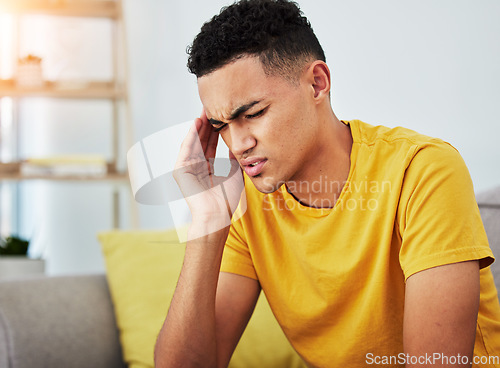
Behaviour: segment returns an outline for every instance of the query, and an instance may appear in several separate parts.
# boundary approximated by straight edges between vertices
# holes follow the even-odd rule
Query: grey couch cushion
[[[85,368],[105,368],[124,367],[112,305],[106,280],[104,275],[94,275],[92,276],[60,277],[42,278],[18,281],[0,282],[0,367],[17,368],[56,368],[60,367]]]
[[[500,187],[499,187],[480,193],[476,197],[485,229],[486,230],[490,246],[495,256],[496,260],[491,266],[491,268],[495,281],[498,290],[500,290]]]
[[[8,342],[6,321],[4,317],[0,306],[0,368],[9,368],[8,359],[8,353],[7,342]]]

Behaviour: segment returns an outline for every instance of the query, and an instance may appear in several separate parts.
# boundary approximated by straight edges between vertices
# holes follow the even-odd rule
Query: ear
[[[314,92],[314,99],[319,102],[323,100],[329,96],[330,88],[330,72],[328,67],[326,63],[320,60],[316,60],[318,61],[313,62],[308,69],[308,81],[312,87]]]

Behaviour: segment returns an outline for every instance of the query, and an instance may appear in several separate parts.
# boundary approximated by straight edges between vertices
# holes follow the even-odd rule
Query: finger
[[[218,145],[219,133],[217,132],[212,128],[207,145],[205,152],[206,157],[209,158],[215,158],[216,154],[217,146]]]
[[[199,140],[198,130],[201,126],[201,119],[195,119],[189,130],[187,135],[181,145],[180,152],[179,152],[175,167],[176,169],[185,165],[189,161],[193,161],[193,159],[201,160],[203,157],[203,152]]]
[[[201,120],[204,121],[208,122],[208,120],[205,109],[203,106],[202,111],[200,117]]]
[[[203,109],[200,118],[202,125],[200,131],[201,141],[203,152],[208,164],[208,169],[209,173],[214,173],[214,164],[218,139],[218,134],[208,120],[204,108]]]
[[[203,151],[206,152],[211,133],[213,129],[213,128],[210,123],[206,120],[200,118],[196,120],[201,121],[201,125],[200,129],[198,133],[199,133],[200,140]]]
[[[202,139],[202,145],[204,152],[207,152],[207,149],[214,143],[212,135],[215,133],[218,137],[218,133],[214,131],[214,129],[210,123],[206,114],[204,106],[200,115],[200,120],[202,121],[203,127],[203,134],[208,134],[208,137],[206,141]],[[215,157],[215,153],[213,152],[208,153],[210,154],[206,154],[207,158],[211,157]]]
[[[208,127],[209,127],[210,134],[208,138],[207,144],[204,148],[205,154],[207,158],[215,158],[217,145],[218,145],[218,140],[219,134],[213,127],[210,123],[207,116],[204,108],[203,108],[201,113],[200,118],[204,124]]]

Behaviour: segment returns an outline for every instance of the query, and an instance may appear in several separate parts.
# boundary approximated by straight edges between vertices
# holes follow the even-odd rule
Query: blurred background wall
[[[500,115],[500,2],[496,0],[422,0],[418,1],[398,0],[300,0],[299,4],[311,23],[325,51],[332,75],[332,106],[340,120],[359,119],[375,125],[404,126],[428,135],[439,137],[453,144],[462,154],[471,173],[476,192],[500,185]],[[129,92],[132,114],[134,142],[165,128],[195,118],[201,110],[195,77],[189,74],[186,67],[186,49],[204,22],[230,2],[219,0],[124,0],[129,69]],[[96,237],[97,232],[111,227],[108,187],[97,184],[74,186],[62,183],[27,183],[22,206],[21,232],[36,239],[38,250],[47,257],[49,274],[101,272],[104,268]],[[168,207],[137,205],[139,226],[144,229],[165,229],[173,226]],[[103,116],[107,107],[96,101],[93,107],[74,115],[83,133],[99,122],[91,116]],[[47,139],[57,140],[61,129],[55,126],[45,139],[31,139],[30,150],[50,151]],[[126,187],[120,189],[125,195],[122,218],[122,228],[132,227],[129,210],[133,202]],[[109,58],[105,39],[89,49],[100,57]],[[70,114],[69,110],[51,109],[50,105],[42,111],[53,120],[57,120],[57,114]],[[109,133],[105,127],[94,143],[98,147]],[[89,32],[105,32],[106,24],[96,23]],[[36,109],[36,100],[24,109],[26,117]]]
[[[476,192],[500,184],[500,152],[497,147],[500,136],[500,41],[500,2],[493,0],[470,1],[466,0],[422,0],[417,2],[404,0],[350,0],[303,0],[298,2],[310,21],[325,51],[332,75],[332,106],[340,119],[360,119],[372,124],[383,124],[391,127],[401,125],[450,142],[460,151],[470,169]],[[202,24],[231,1],[138,1],[128,0],[126,4],[126,16],[129,27],[129,43],[131,66],[131,93],[134,111],[135,135],[138,140],[163,128],[196,117],[201,109],[195,78],[187,72],[185,51]],[[153,222],[144,218],[143,226],[154,226]]]

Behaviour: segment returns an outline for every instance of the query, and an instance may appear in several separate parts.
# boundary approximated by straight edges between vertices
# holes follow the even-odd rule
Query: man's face
[[[281,77],[266,75],[258,57],[245,57],[227,65],[209,74],[198,79],[199,94],[209,120],[221,136],[244,170],[259,191],[269,193],[278,189],[281,184],[291,181],[304,181],[308,179],[308,168],[318,154],[317,143],[320,132],[316,114],[313,88],[302,76],[298,83],[293,83]]]

